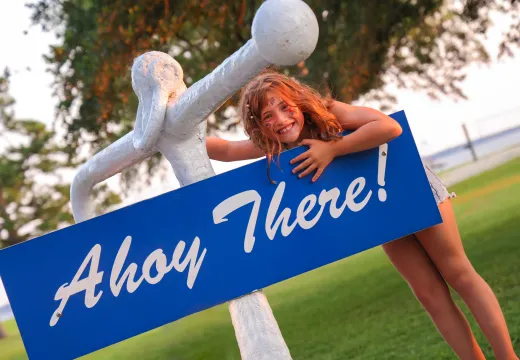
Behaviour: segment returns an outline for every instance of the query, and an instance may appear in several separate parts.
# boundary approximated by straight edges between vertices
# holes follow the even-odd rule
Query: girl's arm
[[[226,162],[253,159],[265,156],[262,150],[258,149],[250,140],[234,141],[230,141],[215,137],[209,136],[206,139],[206,145],[209,158],[215,160]]]
[[[397,137],[403,132],[398,122],[386,115],[374,109],[366,107],[349,105],[341,102],[335,101],[331,107],[331,111],[336,117],[344,129],[353,130],[357,130],[337,141],[335,141],[333,145],[336,156],[357,152],[373,148],[390,141]]]
[[[338,102],[334,102],[330,110],[336,117],[344,129],[355,130],[350,134],[338,140],[327,142],[311,139],[305,139],[299,145],[308,145],[310,149],[291,160],[291,164],[302,162],[293,169],[293,173],[299,173],[298,177],[302,178],[315,171],[312,181],[314,182],[320,177],[324,170],[333,159],[338,156],[361,151],[376,147],[387,142],[399,136],[402,132],[400,125],[394,120],[388,116],[376,110],[365,107],[353,106]]]

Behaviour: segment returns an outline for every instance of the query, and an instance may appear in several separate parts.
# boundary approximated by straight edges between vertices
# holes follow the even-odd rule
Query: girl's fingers
[[[312,163],[312,159],[308,158],[292,170],[292,172],[293,174],[298,172],[299,171],[300,171],[307,167]]]
[[[309,157],[309,150],[307,150],[307,151],[294,158],[290,161],[290,164],[293,164]]]
[[[312,182],[314,182],[320,177],[324,170],[324,168],[323,167],[319,167],[317,171],[314,177],[313,176]]]
[[[299,173],[299,178],[303,178],[304,177],[310,173],[317,168],[317,165],[314,163],[313,163],[304,171],[300,174]]]

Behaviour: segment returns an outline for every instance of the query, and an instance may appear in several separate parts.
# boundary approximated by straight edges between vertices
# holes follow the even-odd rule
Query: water
[[[491,154],[505,150],[516,145],[520,145],[520,126],[491,135],[473,141],[473,146],[478,158],[481,158]],[[430,164],[435,171],[442,171],[473,161],[472,153],[466,144],[465,144],[447,149],[431,155],[425,156],[423,159],[425,163]]]
[[[4,306],[0,306],[0,322],[2,322],[14,318],[10,305],[2,305]]]

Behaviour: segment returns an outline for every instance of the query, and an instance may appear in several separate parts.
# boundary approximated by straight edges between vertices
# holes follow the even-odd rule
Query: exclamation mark
[[[388,144],[383,144],[379,146],[378,177],[378,183],[381,187],[385,186],[385,180],[386,162],[388,151]],[[381,202],[386,201],[387,197],[386,191],[383,187],[378,190],[378,197]]]

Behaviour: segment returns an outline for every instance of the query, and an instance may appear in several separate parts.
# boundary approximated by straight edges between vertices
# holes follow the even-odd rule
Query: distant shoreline
[[[4,305],[0,306],[0,322],[2,322],[13,319],[14,317],[11,307],[9,304]]]
[[[520,124],[491,134],[486,136],[481,137],[477,139],[472,140],[474,147],[479,145],[495,139],[502,136],[519,131],[520,133]],[[432,159],[443,157],[455,153],[461,150],[467,150],[468,146],[467,143],[460,143],[460,144],[444,149],[432,154],[422,157],[427,161],[434,160]]]

